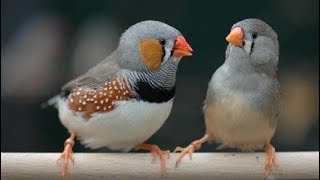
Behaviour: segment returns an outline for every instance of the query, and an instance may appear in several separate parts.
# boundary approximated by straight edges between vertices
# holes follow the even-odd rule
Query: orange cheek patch
[[[83,112],[86,119],[90,118],[92,113],[99,112],[107,112],[112,110],[116,101],[127,100],[132,98],[134,96],[122,78],[118,77],[118,78],[112,81],[106,82],[102,88],[94,91],[88,91],[90,92],[85,91],[80,88],[75,89],[69,96],[69,105],[72,110],[79,112]]]
[[[160,44],[158,40],[152,39],[148,39],[150,40],[142,40],[139,45],[139,48],[141,56],[143,60],[143,62],[148,68],[152,70],[156,70],[160,69],[162,59],[164,54],[162,45]]]

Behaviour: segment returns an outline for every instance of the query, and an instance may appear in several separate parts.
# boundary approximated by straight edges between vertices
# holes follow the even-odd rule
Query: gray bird
[[[67,128],[71,135],[65,142],[64,146],[64,150],[58,160],[64,161],[62,169],[62,176],[66,176],[69,160],[73,161],[73,153],[74,139],[77,136],[85,146],[94,149],[103,147],[107,147],[114,150],[128,151],[134,147],[138,149],[150,150],[155,157],[159,155],[161,162],[161,170],[164,175],[165,171],[165,160],[168,155],[168,151],[162,151],[157,145],[142,144],[161,127],[170,114],[175,93],[175,85],[176,73],[180,59],[184,56],[192,56],[192,49],[180,32],[176,29],[164,23],[150,20],[137,23],[132,26],[123,33],[120,39],[118,47],[107,57],[86,73],[68,83],[62,87],[62,93],[49,100],[48,104],[56,106],[59,112],[59,117],[62,124]]]
[[[214,140],[221,143],[219,148],[230,147],[234,147],[244,151],[252,151],[264,147],[267,157],[265,167],[265,176],[268,177],[272,168],[276,166],[275,149],[270,143],[276,129],[281,103],[281,95],[280,86],[277,79],[276,74],[278,64],[279,46],[277,35],[271,27],[263,21],[256,19],[246,19],[233,25],[230,34],[225,38],[229,43],[226,50],[226,59],[222,66],[219,67],[213,75],[209,83],[206,97],[203,109],[205,117],[206,129],[205,135],[200,139],[193,142],[185,148],[177,147],[175,151],[182,151],[176,162],[176,166],[187,153],[191,154],[196,150],[200,149],[202,143]]]

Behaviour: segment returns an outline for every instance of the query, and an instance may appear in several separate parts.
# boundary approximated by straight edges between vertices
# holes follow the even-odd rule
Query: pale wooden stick
[[[148,153],[75,153],[75,164],[70,166],[68,175],[66,179],[161,179],[260,179],[264,179],[264,171],[265,153],[197,153],[193,154],[193,159],[191,162],[188,157],[184,158],[178,168],[174,168],[176,159],[179,154],[172,154],[167,163],[167,173],[164,178],[161,178],[160,165],[158,160],[151,164],[152,156]],[[56,163],[56,159],[59,157],[59,153],[1,153],[1,178],[6,179],[61,179],[60,174],[60,170]],[[277,157],[279,165],[278,169],[273,171],[269,179],[318,179],[319,175],[319,152],[277,152]]]

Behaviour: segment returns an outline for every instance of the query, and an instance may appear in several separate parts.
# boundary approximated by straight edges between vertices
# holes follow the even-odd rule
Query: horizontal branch
[[[167,163],[167,173],[163,179],[259,179],[263,179],[264,175],[264,167],[265,157],[264,153],[195,153],[191,162],[187,156],[182,161],[178,168],[175,168],[175,160],[178,154],[171,154],[170,158]],[[148,179],[154,179],[161,178],[159,159],[151,163],[152,156],[148,153],[75,153],[75,164],[70,166],[67,179]],[[60,179],[60,170],[56,163],[59,153],[1,153],[1,178],[8,179]],[[279,167],[271,173],[270,179],[319,179],[319,152],[278,152],[277,156]]]

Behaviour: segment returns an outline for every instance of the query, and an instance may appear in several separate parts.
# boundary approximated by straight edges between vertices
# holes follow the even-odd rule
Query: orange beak
[[[183,36],[181,35],[179,35],[176,40],[173,48],[173,56],[180,57],[187,56],[191,56],[192,54],[193,49],[191,47],[187,42]]]
[[[226,38],[227,41],[232,44],[239,47],[243,47],[243,42],[244,34],[241,28],[239,27],[235,27],[235,29],[234,27]]]

